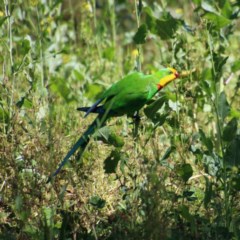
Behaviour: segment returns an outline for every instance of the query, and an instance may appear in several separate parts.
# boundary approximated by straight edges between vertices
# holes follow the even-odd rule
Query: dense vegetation
[[[0,175],[0,239],[166,239],[170,240],[191,239],[240,239],[240,132],[239,128],[240,110],[240,62],[239,58],[240,16],[240,0],[147,1],[107,0],[47,0],[5,0],[0,2]],[[106,126],[95,135],[80,161],[76,153],[69,163],[51,183],[45,184],[49,174],[54,171],[68,150],[90,124],[94,116],[84,119],[82,113],[75,110],[79,106],[89,106],[96,100],[101,92],[123,76],[134,70],[150,73],[167,66],[172,66],[180,72],[189,71],[185,78],[176,81],[160,92],[156,99],[140,112],[141,120],[139,124],[126,117],[111,119]]]

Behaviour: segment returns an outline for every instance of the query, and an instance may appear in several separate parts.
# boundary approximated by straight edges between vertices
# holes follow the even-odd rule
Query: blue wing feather
[[[94,111],[103,100],[103,98],[102,98],[98,100],[87,110],[87,111],[84,117],[84,118],[88,116],[91,112],[95,112]]]

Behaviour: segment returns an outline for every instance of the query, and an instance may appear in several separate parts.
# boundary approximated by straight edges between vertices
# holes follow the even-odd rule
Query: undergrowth
[[[237,0],[206,1],[202,0],[186,1],[122,1],[31,0],[25,1],[4,0],[0,5],[0,140],[0,239],[200,239],[240,239],[239,195],[240,185],[240,134],[239,130],[240,104],[239,18],[240,4]],[[167,66],[172,66],[180,72],[188,71],[185,77],[168,86],[147,106],[140,112],[141,120],[138,126],[126,117],[111,119],[103,130],[92,139],[80,161],[77,154],[50,184],[46,184],[47,178],[56,168],[68,150],[90,124],[94,117],[83,118],[82,114],[76,111],[77,106],[90,106],[105,89],[128,73],[135,70],[150,73]]]

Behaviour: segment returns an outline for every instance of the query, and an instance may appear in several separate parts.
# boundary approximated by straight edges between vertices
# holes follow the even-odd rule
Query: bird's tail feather
[[[102,115],[98,115],[97,117],[88,128],[84,133],[73,146],[69,151],[62,161],[59,165],[57,169],[54,173],[50,175],[47,181],[48,184],[52,179],[54,177],[59,173],[62,168],[67,162],[72,155],[77,151],[77,149],[81,147],[81,152],[83,153],[90,140],[91,135],[94,133],[97,128],[102,126],[105,122],[106,120],[106,116]]]
[[[95,108],[91,110],[91,114],[92,113],[104,114],[105,111],[102,106],[97,106],[99,107],[95,107]],[[76,109],[79,111],[86,112],[86,114],[90,111],[91,107],[80,107]],[[85,114],[84,118],[86,116]]]

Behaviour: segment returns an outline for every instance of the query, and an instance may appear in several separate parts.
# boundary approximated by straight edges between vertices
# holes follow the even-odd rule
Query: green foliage
[[[184,182],[187,182],[189,179],[193,174],[193,170],[190,164],[182,164],[177,166],[176,167],[176,172],[179,177],[181,177]]]
[[[116,173],[117,166],[119,161],[120,161],[121,157],[120,152],[116,150],[113,150],[109,156],[105,159],[104,163],[104,167],[105,173]]]
[[[103,208],[105,206],[106,202],[106,201],[102,199],[98,196],[94,196],[90,198],[89,203],[93,206],[97,208]]]
[[[146,42],[147,31],[147,27],[146,24],[142,24],[138,29],[138,30],[134,36],[133,39],[136,44],[142,44]]]
[[[239,195],[240,185],[240,137],[239,122],[240,118],[239,73],[240,69],[239,50],[239,1],[222,0],[218,1],[195,0],[190,2],[184,1],[89,1],[65,0],[41,1],[37,0],[23,1],[0,1],[0,140],[0,239],[172,239],[176,240],[195,239],[240,239]],[[83,118],[77,107],[91,105],[105,89],[130,72],[137,69],[149,74],[167,65],[176,68],[184,76],[160,91],[158,96],[140,111],[141,122],[123,117],[111,120],[95,134],[79,162],[72,158],[68,166],[49,185],[45,184],[47,177],[56,167],[75,140],[82,134],[94,117]]]

